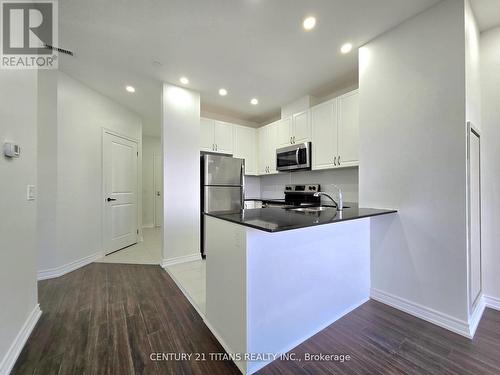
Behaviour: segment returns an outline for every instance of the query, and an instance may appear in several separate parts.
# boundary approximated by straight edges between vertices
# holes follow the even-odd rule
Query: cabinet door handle
[[[341,158],[339,154],[337,161],[339,166],[341,165],[341,160],[340,162]]]
[[[334,155],[334,159],[333,163],[334,161],[334,166],[338,165],[337,164],[336,161],[337,157],[335,156]]]
[[[295,136],[293,136],[293,143],[295,144],[296,143],[295,138]]]
[[[215,151],[215,144],[212,144],[212,151]]]
[[[290,144],[292,144],[292,137],[290,137]]]

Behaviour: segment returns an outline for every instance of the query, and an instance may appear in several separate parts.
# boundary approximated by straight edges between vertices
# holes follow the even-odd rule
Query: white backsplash
[[[270,199],[280,199],[284,198],[284,187],[288,184],[306,184],[308,183],[321,185],[321,191],[331,193],[335,198],[337,195],[337,191],[333,185],[337,185],[342,189],[344,201],[349,202],[358,202],[359,183],[357,166],[352,168],[334,169],[329,170],[293,172],[257,177],[253,177],[253,179],[260,179],[260,197]],[[255,193],[255,180],[252,183],[252,193]],[[251,195],[247,194],[248,198]]]
[[[245,176],[245,197],[246,199],[255,198],[260,198],[261,196],[261,177],[255,176]]]

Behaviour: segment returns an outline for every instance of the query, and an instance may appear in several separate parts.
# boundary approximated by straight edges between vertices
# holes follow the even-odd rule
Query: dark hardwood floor
[[[216,353],[224,351],[197,313],[164,270],[157,266],[102,264],[95,263],[56,279],[39,282],[39,298],[43,314],[29,339],[14,368],[12,374],[239,374],[239,370],[231,361],[198,361],[194,358],[186,361],[151,361],[150,353]],[[292,350],[301,361],[278,360],[261,370],[259,374],[496,374],[500,374],[500,312],[487,309],[474,340],[470,340],[374,301],[370,301]],[[306,353],[341,354],[350,355],[350,360],[343,362],[327,361],[306,361]]]

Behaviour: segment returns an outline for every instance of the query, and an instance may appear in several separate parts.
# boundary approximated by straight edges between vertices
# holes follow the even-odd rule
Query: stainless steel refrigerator
[[[203,257],[207,256],[205,246],[206,242],[205,223],[205,218],[204,213],[213,212],[227,212],[238,213],[244,208],[244,175],[245,169],[244,159],[234,158],[230,156],[210,154],[202,154],[201,157],[201,223],[201,252]]]

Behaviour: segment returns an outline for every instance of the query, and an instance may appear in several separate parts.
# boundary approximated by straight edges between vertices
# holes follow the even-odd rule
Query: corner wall
[[[500,226],[500,88],[500,26],[481,33],[481,50],[482,136],[482,148],[483,152],[482,165],[482,193],[483,197],[482,214],[482,225],[483,287],[485,295],[490,297],[488,302],[500,309],[500,234],[499,230]]]
[[[164,211],[163,230],[163,267],[175,262],[198,259],[200,255],[200,154],[199,146],[200,136],[200,97],[199,93],[165,83],[163,87],[162,108],[162,126]]]
[[[425,318],[465,334],[468,329],[466,236],[466,154],[465,131],[466,115],[465,48],[464,5],[463,1],[445,0],[374,39],[360,49],[360,205],[368,207],[397,208],[398,214],[372,220],[371,259],[372,287],[378,296],[394,301]]]
[[[0,310],[0,374],[8,374],[40,314],[37,302],[37,281],[36,277],[37,247],[37,201],[28,201],[26,195],[27,185],[37,185],[37,70],[0,70],[0,143],[2,150],[0,157],[0,231],[0,298],[2,306]],[[21,154],[19,158],[9,159],[3,156],[3,144],[6,140],[21,146]]]

